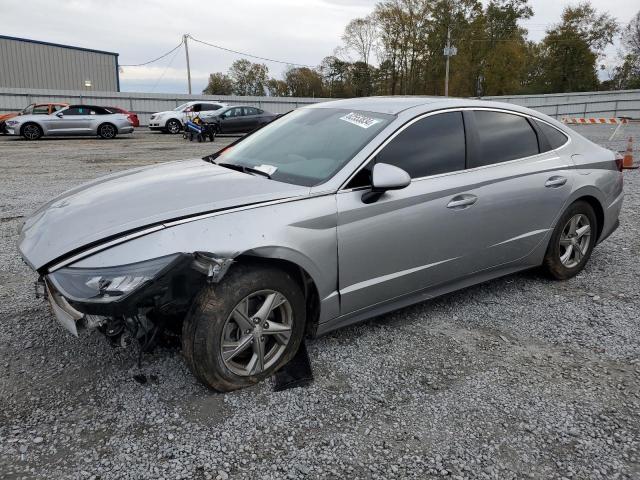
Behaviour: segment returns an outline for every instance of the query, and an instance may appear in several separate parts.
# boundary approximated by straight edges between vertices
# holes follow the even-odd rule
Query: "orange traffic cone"
[[[638,168],[638,165],[634,165],[633,158],[633,140],[631,136],[628,141],[627,148],[624,155],[623,160],[623,168],[627,169]]]

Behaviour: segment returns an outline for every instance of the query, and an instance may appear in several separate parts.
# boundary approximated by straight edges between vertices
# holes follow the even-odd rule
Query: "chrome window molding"
[[[567,146],[572,142],[571,136],[548,122],[528,114],[507,109],[502,109],[494,107],[455,107],[446,109],[429,112],[418,115],[401,126],[379,145],[354,171],[338,189],[338,193],[355,191],[368,188],[371,186],[351,188],[345,188],[354,177],[383,149],[397,136],[410,126],[423,119],[432,116],[445,113],[469,111],[492,111],[516,115],[529,119],[540,121],[557,130],[563,134],[568,140],[564,144],[557,148],[533,155],[497,163],[443,173],[420,177],[412,178],[411,183],[418,181],[474,171],[532,159],[540,156],[549,154]]]

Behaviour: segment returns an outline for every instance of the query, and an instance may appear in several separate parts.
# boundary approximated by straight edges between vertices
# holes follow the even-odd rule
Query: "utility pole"
[[[445,84],[445,96],[448,96],[449,92],[449,71],[450,57],[457,55],[457,48],[451,45],[451,27],[449,26],[447,30],[447,41],[446,45],[444,49],[444,54],[446,58]]]
[[[185,47],[186,59],[187,72],[188,84],[188,94],[192,94],[191,78],[190,67],[190,63],[188,47],[188,42],[189,34],[184,34],[183,37],[183,42]]]

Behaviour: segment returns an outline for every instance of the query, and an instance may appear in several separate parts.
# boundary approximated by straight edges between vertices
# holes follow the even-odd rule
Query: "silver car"
[[[56,318],[75,335],[80,328],[96,328],[117,343],[128,337],[137,339],[146,350],[163,330],[181,328],[183,353],[192,372],[205,384],[222,392],[250,385],[272,374],[292,358],[305,335],[317,335],[467,286],[529,268],[542,267],[552,279],[565,280],[582,271],[594,248],[616,229],[623,198],[621,159],[541,113],[508,104],[455,99],[394,97],[345,100],[316,104],[290,113],[208,157],[135,169],[110,175],[74,189],[44,205],[23,224],[19,247],[25,261],[39,274]]]
[[[105,139],[113,139],[119,134],[133,133],[134,128],[126,115],[119,113],[113,113],[105,107],[81,105],[72,105],[47,115],[23,115],[6,120],[6,133],[23,137],[28,140],[37,140],[44,136],[99,136]]]

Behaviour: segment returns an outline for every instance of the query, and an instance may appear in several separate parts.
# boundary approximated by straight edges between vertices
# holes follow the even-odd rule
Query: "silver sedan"
[[[596,145],[560,123],[533,110],[507,104],[458,99],[399,97],[344,100],[317,104],[291,112],[211,156],[117,173],[71,190],[42,207],[24,222],[19,245],[23,258],[40,275],[56,318],[76,336],[81,328],[96,328],[118,344],[124,336],[139,340],[144,351],[164,328],[181,328],[183,352],[191,371],[205,384],[222,392],[251,385],[269,376],[293,359],[305,335],[317,335],[471,285],[530,268],[541,267],[551,279],[566,280],[583,270],[594,248],[616,230],[623,197],[622,159],[614,153]]]
[[[24,115],[12,118],[6,122],[6,132],[11,135],[21,136],[28,140],[37,140],[44,136],[99,136],[105,139],[113,139],[119,134],[126,134],[134,132],[134,128],[126,115],[119,113],[113,113],[105,107],[81,105],[72,105],[48,115]]]

